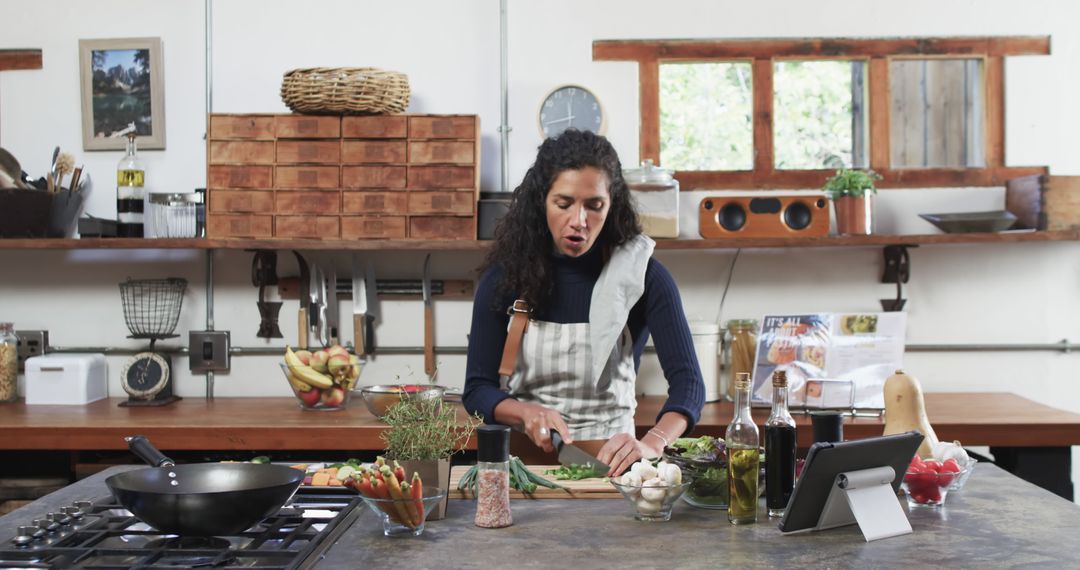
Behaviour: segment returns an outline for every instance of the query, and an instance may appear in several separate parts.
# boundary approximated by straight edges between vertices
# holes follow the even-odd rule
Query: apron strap
[[[531,310],[524,300],[518,299],[509,307],[507,312],[512,316],[504,347],[502,358],[499,369],[500,376],[511,376],[516,366],[518,354],[522,341],[523,336],[528,326]]]

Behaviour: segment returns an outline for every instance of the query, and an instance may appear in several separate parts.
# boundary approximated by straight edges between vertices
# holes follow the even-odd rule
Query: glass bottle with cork
[[[728,509],[728,521],[733,524],[747,524],[757,522],[757,510],[759,470],[759,433],[751,415],[750,398],[750,390],[751,382],[749,373],[743,372],[737,374],[735,381],[736,394],[734,418],[727,428],[725,439],[728,462],[728,477],[730,497]]]
[[[773,517],[783,516],[794,485],[796,457],[796,425],[788,409],[788,393],[786,371],[775,370],[772,377],[772,409],[765,425],[766,486],[765,491],[768,516]]]
[[[17,400],[17,378],[18,372],[17,349],[18,339],[14,332],[13,324],[9,322],[0,322],[0,402],[11,402]]]
[[[143,237],[144,224],[145,170],[137,155],[136,134],[130,131],[127,135],[127,143],[125,156],[120,160],[117,169],[117,194],[118,236],[123,237]]]
[[[512,525],[509,491],[510,487],[509,474],[509,440],[510,428],[504,425],[493,424],[477,427],[477,495],[475,525],[484,528],[502,528]]]
[[[722,367],[726,372],[721,384],[727,387],[726,397],[733,401],[735,397],[735,388],[733,378],[737,377],[739,373],[752,373],[757,347],[757,338],[758,322],[753,319],[733,319],[726,322],[727,329],[723,342]]]

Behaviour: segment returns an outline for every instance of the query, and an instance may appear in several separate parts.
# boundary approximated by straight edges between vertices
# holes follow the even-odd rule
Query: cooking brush
[[[65,175],[74,171],[75,160],[72,154],[64,152],[60,154],[57,160],[56,169],[55,190],[59,191],[63,189],[62,181]]]

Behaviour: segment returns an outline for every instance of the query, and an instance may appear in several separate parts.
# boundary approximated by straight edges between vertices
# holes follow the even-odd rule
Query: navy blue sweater
[[[698,420],[704,402],[705,388],[678,290],[669,272],[656,259],[650,259],[646,270],[644,294],[630,311],[627,324],[633,339],[635,369],[639,366],[641,354],[651,331],[661,367],[669,384],[667,400],[658,417],[669,411],[682,413],[689,421],[688,434]],[[493,267],[482,275],[475,294],[463,400],[465,408],[471,413],[479,413],[489,422],[494,422],[494,410],[499,401],[512,396],[500,389],[498,370],[506,337],[509,318],[506,311],[515,298],[511,293],[496,299],[501,270]],[[554,291],[546,309],[533,315],[536,320],[560,323],[587,323],[593,287],[603,268],[602,247],[595,247],[579,258],[554,256]]]

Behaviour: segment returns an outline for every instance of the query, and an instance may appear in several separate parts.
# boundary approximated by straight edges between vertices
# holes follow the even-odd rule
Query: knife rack
[[[376,281],[376,293],[380,299],[389,300],[417,300],[422,299],[422,280],[380,279]],[[474,282],[470,280],[431,280],[432,295],[433,299],[472,299],[474,292]],[[281,299],[286,300],[294,300],[300,298],[300,277],[285,277],[278,279],[278,292]],[[336,292],[338,298],[352,299],[351,279],[337,279]]]

